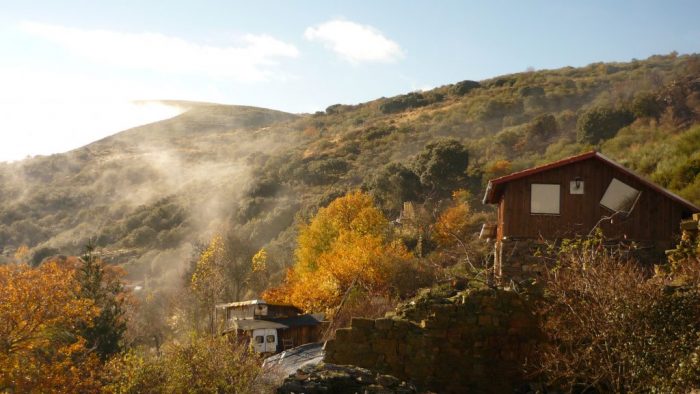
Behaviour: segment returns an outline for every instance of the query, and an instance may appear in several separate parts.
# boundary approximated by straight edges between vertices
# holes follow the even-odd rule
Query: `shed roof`
[[[219,309],[236,308],[246,306],[264,305],[277,307],[281,307],[293,309],[298,310],[296,311],[301,312],[301,309],[293,305],[285,304],[269,303],[263,300],[257,299],[242,301],[226,303],[216,304],[214,308]]]
[[[231,325],[224,333],[236,330],[240,330],[247,331],[257,329],[284,329],[303,326],[315,326],[321,324],[323,321],[323,314],[307,314],[303,315],[285,318],[267,319],[239,319],[231,320]]]
[[[534,174],[590,159],[598,160],[607,165],[614,167],[620,171],[636,179],[641,183],[661,194],[682,205],[692,212],[700,212],[700,207],[677,195],[647,180],[639,175],[617,163],[598,152],[594,150],[588,152],[543,165],[531,168],[493,179],[489,181],[483,201],[484,204],[491,203],[491,204],[498,203],[498,199],[503,190],[503,186],[509,182],[527,177]]]
[[[236,307],[254,305],[268,305],[265,301],[257,299],[253,299],[253,300],[242,301],[226,303],[218,304],[215,305],[215,307],[220,309],[232,307]]]

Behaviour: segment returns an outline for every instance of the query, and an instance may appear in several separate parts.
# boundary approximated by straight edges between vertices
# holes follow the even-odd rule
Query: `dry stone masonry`
[[[542,259],[539,256],[542,249],[546,248],[546,244],[542,240],[523,239],[521,240],[513,239],[499,241],[495,246],[496,260],[495,273],[497,282],[504,285],[508,285],[512,280],[516,283],[532,279],[538,279],[546,269]]]
[[[671,266],[681,263],[685,259],[700,254],[700,214],[693,214],[692,219],[683,221],[680,225],[681,231],[681,239],[674,249],[667,250],[666,253]]]
[[[437,290],[427,290],[413,301],[397,309],[395,315],[380,319],[353,318],[351,327],[336,330],[336,339],[327,343],[325,361],[330,363],[355,365],[398,377],[413,383],[421,390],[431,390],[442,393],[459,393],[470,392],[491,393],[510,392],[523,382],[522,369],[539,337],[538,326],[525,297],[513,291],[490,289],[452,291],[441,295]]]

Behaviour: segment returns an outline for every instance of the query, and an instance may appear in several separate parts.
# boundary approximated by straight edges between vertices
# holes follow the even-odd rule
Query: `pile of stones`
[[[350,394],[408,394],[417,393],[415,387],[392,376],[376,373],[366,369],[349,365],[339,365],[327,363],[320,363],[316,365],[304,366],[295,373],[286,378],[283,383],[277,390],[277,394],[314,394],[327,393]]]

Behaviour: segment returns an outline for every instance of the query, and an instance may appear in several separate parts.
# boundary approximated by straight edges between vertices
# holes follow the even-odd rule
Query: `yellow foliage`
[[[190,279],[190,287],[192,290],[202,302],[209,304],[213,303],[223,290],[224,284],[223,260],[225,251],[223,240],[221,236],[217,235],[210,242],[208,246],[200,256],[196,264],[195,270]]]
[[[307,310],[328,310],[338,305],[343,295],[354,281],[367,292],[380,293],[388,291],[394,267],[398,266],[398,262],[410,260],[411,256],[402,244],[389,242],[388,238],[389,228],[388,221],[374,205],[370,195],[357,191],[335,200],[328,207],[320,209],[310,223],[301,227],[295,254],[296,260],[294,267],[287,272],[285,283],[278,288],[267,290],[264,295],[265,300],[293,304]]]
[[[263,247],[252,257],[252,272],[262,272],[267,270],[267,253]]]
[[[24,263],[28,262],[29,252],[29,247],[26,245],[22,245],[15,251],[14,256],[14,258],[15,262],[20,263]]]
[[[512,163],[507,160],[498,160],[487,166],[486,171],[486,175],[489,179],[492,178],[502,176],[507,174],[511,172],[512,168]]]
[[[452,192],[452,199],[455,203],[459,203],[468,204],[471,197],[471,194],[469,190],[463,189],[458,189]]]
[[[96,355],[85,348],[85,339],[75,335],[79,322],[91,322],[100,311],[92,301],[79,296],[80,286],[75,277],[76,272],[73,267],[55,262],[48,262],[34,269],[24,264],[13,264],[0,266],[0,339],[0,391],[21,392],[97,392],[98,382],[97,375],[99,360]]]
[[[468,204],[464,203],[459,203],[446,209],[440,216],[436,222],[434,227],[433,236],[434,240],[442,247],[449,247],[465,240],[467,238],[469,229],[469,216],[470,210]]]

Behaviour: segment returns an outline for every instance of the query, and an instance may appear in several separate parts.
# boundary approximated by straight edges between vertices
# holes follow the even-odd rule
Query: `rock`
[[[389,375],[378,375],[376,379],[377,384],[378,384],[384,387],[391,388],[397,387],[401,382],[399,379],[393,376]]]
[[[354,393],[393,394],[417,394],[416,387],[391,375],[381,375],[369,370],[350,365],[339,365],[327,363],[322,363],[311,368],[300,370],[286,378],[280,387],[275,391],[279,394],[302,393],[310,394],[317,393],[345,393],[350,394]],[[300,375],[306,376],[303,381],[299,380]]]

